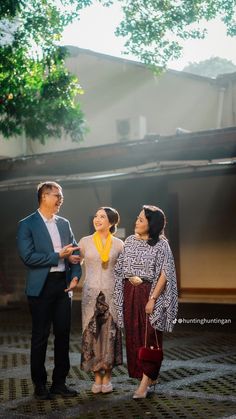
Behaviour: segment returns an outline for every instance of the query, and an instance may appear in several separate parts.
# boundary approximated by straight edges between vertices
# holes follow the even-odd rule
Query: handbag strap
[[[147,347],[147,332],[148,320],[148,316],[146,313],[146,318],[145,333],[145,347]],[[159,347],[159,345],[157,335],[155,327],[154,329],[155,335],[157,347]]]

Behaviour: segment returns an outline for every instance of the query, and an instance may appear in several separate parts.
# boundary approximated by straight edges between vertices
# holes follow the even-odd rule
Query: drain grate
[[[165,358],[167,358],[171,360],[188,360],[192,359],[199,358],[211,355],[216,355],[222,354],[222,350],[220,347],[210,346],[206,347],[202,346],[202,347],[198,345],[198,348],[196,349],[190,347],[178,348],[166,348],[165,351]]]
[[[1,363],[0,365],[1,369],[7,369],[16,367],[20,365],[23,366],[28,364],[28,356],[27,356],[24,354],[20,354],[14,353],[16,354],[3,354],[3,356],[1,358]]]
[[[199,374],[203,371],[202,370],[193,368],[175,368],[177,369],[172,369],[168,371],[162,372],[164,371],[161,371],[159,380],[162,384],[164,383],[171,382],[174,380],[176,380],[192,376]]]
[[[234,396],[235,394],[236,382],[236,373],[234,374],[228,374],[221,377],[216,378],[218,379],[213,379],[205,380],[202,382],[196,384],[192,384],[188,385],[188,391],[199,392],[199,391],[214,394],[219,394],[225,396],[230,395]],[[179,387],[179,389],[183,389],[186,387],[182,386],[184,387]]]

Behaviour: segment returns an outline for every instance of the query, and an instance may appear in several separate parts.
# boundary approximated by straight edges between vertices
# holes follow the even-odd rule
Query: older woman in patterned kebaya
[[[114,295],[114,299],[118,314],[118,325],[125,328],[128,371],[130,377],[140,379],[140,383],[133,396],[134,399],[146,398],[149,387],[156,382],[159,372],[160,366],[150,362],[141,362],[138,358],[138,349],[144,345],[146,316],[148,315],[147,333],[149,345],[155,346],[157,336],[159,346],[162,347],[162,331],[171,332],[177,315],[177,287],[174,260],[169,244],[164,234],[166,219],[164,212],[157,206],[145,205],[137,218],[135,226],[135,234],[128,237],[125,242],[124,249],[117,261],[115,268],[115,275],[116,281]]]

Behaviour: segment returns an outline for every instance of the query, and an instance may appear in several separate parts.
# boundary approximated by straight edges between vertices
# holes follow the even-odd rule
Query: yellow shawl
[[[109,258],[112,242],[112,235],[109,231],[109,233],[106,240],[105,245],[103,245],[101,237],[99,233],[97,232],[96,231],[93,235],[93,240],[95,244],[97,250],[100,256],[102,263],[106,264],[109,260]]]

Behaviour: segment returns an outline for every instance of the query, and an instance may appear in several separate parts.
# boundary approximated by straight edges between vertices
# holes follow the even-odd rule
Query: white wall
[[[7,139],[0,135],[0,158],[8,158],[25,155],[26,147],[25,143],[25,139],[22,137],[18,137]]]
[[[236,224],[235,215],[236,211],[235,184],[236,179],[234,175],[218,176],[214,176],[182,179],[177,181],[172,181],[170,184],[169,192],[177,192],[179,200],[179,231],[180,253],[180,266],[181,288],[195,288],[230,289],[235,288],[236,270],[236,260],[235,256],[236,242]]]

